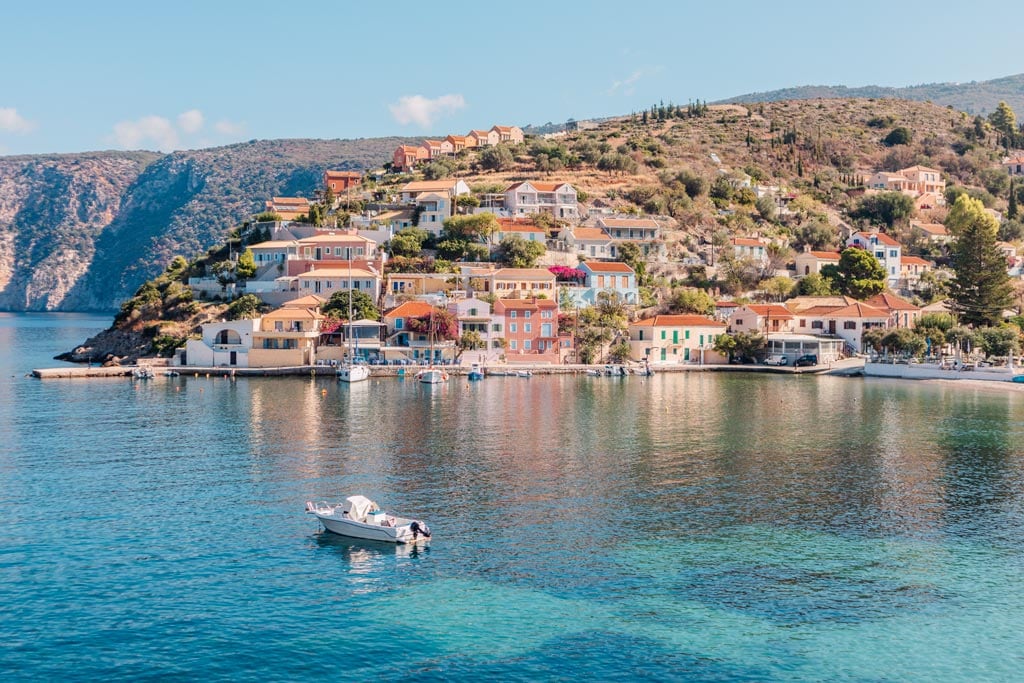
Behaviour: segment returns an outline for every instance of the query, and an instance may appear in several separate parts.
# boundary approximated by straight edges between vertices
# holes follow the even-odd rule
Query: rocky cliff
[[[190,257],[222,242],[226,232],[262,209],[263,201],[273,195],[312,195],[325,169],[361,169],[387,162],[396,145],[410,142],[402,137],[355,140],[297,140],[255,141],[230,146],[162,155],[148,152],[106,152],[60,155],[0,157],[0,311],[113,311],[145,281],[161,272],[175,254]]]

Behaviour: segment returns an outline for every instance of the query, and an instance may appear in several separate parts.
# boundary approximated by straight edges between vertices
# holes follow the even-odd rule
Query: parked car
[[[804,354],[796,359],[794,362],[794,367],[816,366],[818,363],[817,355],[813,354]]]
[[[779,354],[775,355],[772,355],[766,358],[765,363],[766,365],[770,365],[781,366],[787,365],[789,359],[784,355]]]

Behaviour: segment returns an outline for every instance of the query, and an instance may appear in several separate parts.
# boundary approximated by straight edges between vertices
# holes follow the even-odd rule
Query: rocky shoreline
[[[81,345],[70,351],[54,356],[55,360],[78,363],[94,363],[108,366],[132,364],[151,351],[151,340],[140,332],[129,331],[110,328],[99,333],[88,339]]]

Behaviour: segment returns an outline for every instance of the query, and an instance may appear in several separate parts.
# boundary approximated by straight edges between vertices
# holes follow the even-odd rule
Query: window
[[[509,343],[509,348],[512,350],[517,350],[517,341],[515,340],[510,340]]]
[[[820,321],[812,321],[811,326],[812,329],[823,329],[823,321],[818,320]]]
[[[471,316],[477,316],[477,309],[475,308],[470,308],[467,313]]]
[[[525,311],[524,314],[524,318],[529,319],[531,318],[531,312],[529,311]]]
[[[532,326],[530,323],[526,323],[525,325],[524,323],[524,333],[528,333],[532,332]]]
[[[661,339],[664,340],[666,339],[666,330],[661,330]]]
[[[275,321],[274,324],[274,330],[278,332],[280,332],[284,331],[283,321]]]
[[[334,250],[334,255],[337,256],[341,256],[342,254],[342,248],[340,247],[335,247]]]
[[[500,333],[501,331],[501,324],[496,323],[491,325],[491,331]]]
[[[856,321],[844,321],[843,328],[847,330],[856,330],[857,326]]]
[[[509,332],[512,333],[516,333],[517,331],[517,324],[515,323],[510,323],[509,326]]]
[[[685,330],[684,339],[688,340],[690,337],[690,330]]]
[[[744,325],[743,324],[743,320],[741,319],[736,319],[735,323],[734,324],[738,326]]]
[[[509,316],[511,319],[515,319],[517,316],[517,311],[514,310],[510,312]]]
[[[529,350],[532,348],[532,344],[530,340],[525,340],[524,343],[524,350]]]
[[[804,319],[801,319],[799,322],[799,327],[806,327],[806,322],[808,322]]]
[[[642,330],[639,330],[639,340],[642,341],[644,340],[644,330],[640,329]]]
[[[404,329],[404,319],[398,317],[395,321],[395,329],[398,330]]]
[[[332,289],[333,287],[333,283],[331,280],[327,280],[325,284],[327,289]]]

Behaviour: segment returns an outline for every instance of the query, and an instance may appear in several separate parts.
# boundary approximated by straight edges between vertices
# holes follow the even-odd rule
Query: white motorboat
[[[469,381],[476,381],[484,379],[484,370],[480,363],[472,363],[469,370],[468,377]]]
[[[420,371],[415,375],[418,382],[429,384],[438,384],[444,381],[448,380],[448,374],[443,370],[436,368],[427,368]]]
[[[532,371],[528,370],[519,370],[515,372],[517,377],[528,378],[532,377],[533,375]]]
[[[132,377],[135,379],[153,379],[156,375],[150,366],[137,366],[132,371]]]
[[[337,372],[338,379],[343,382],[357,382],[365,380],[369,377],[370,373],[369,366],[352,364],[347,364],[340,366]]]
[[[315,515],[326,530],[344,536],[361,539],[395,543],[412,543],[430,540],[431,531],[424,521],[391,515],[381,510],[376,503],[360,495],[347,497],[342,504],[332,505],[326,502],[314,503],[310,501],[306,503],[306,513]]]
[[[626,367],[622,365],[609,364],[604,366],[604,374],[607,376],[627,376],[629,373]]]

